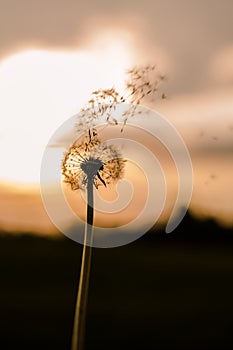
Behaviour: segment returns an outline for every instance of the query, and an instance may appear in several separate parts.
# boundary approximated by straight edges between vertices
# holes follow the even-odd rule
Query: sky
[[[194,188],[190,209],[198,216],[210,216],[227,225],[233,225],[233,191],[231,186],[233,170],[233,64],[233,26],[232,21],[233,3],[229,0],[218,1],[214,0],[194,1],[175,0],[143,1],[128,0],[115,2],[103,1],[58,1],[0,0],[0,116],[1,120],[0,139],[0,154],[2,165],[0,169],[1,206],[0,227],[10,230],[33,230],[39,232],[51,232],[52,225],[43,208],[38,187],[41,161],[44,149],[50,137],[65,120],[78,112],[87,100],[92,91],[101,87],[115,86],[121,91],[125,77],[125,70],[131,66],[150,63],[156,64],[160,72],[167,76],[163,88],[168,98],[162,102],[159,98],[149,105],[168,119],[177,129],[184,139],[190,152],[194,173]],[[35,209],[31,210],[32,203]]]

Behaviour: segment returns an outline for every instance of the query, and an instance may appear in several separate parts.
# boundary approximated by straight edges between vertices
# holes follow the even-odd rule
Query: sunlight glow
[[[102,52],[96,47],[84,52],[27,51],[9,57],[0,63],[0,94],[1,98],[0,107],[1,126],[0,139],[0,156],[4,165],[1,169],[0,178],[5,181],[14,181],[26,183],[37,183],[39,179],[40,165],[42,154],[50,136],[65,120],[78,112],[88,99],[91,92],[99,88],[109,88],[113,86],[121,90],[125,77],[125,70],[130,66],[130,53],[122,41],[113,40]]]

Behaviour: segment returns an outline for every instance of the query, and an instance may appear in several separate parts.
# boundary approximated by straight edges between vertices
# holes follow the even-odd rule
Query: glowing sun
[[[0,145],[0,155],[2,162],[0,179],[6,181],[14,181],[28,183],[35,183],[39,182],[40,163],[44,148],[50,136],[58,126],[71,116],[77,113],[88,99],[91,92],[101,87],[108,88],[114,86],[121,91],[123,85],[125,70],[130,64],[130,55],[127,48],[121,42],[113,41],[103,51],[95,49],[79,52],[24,51],[7,58],[0,65],[0,94],[1,98],[0,109],[1,122]]]

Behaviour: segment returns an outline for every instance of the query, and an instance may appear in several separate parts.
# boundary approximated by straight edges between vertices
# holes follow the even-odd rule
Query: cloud
[[[162,62],[168,60],[172,63],[171,81],[170,83],[171,91],[190,91],[210,84],[205,74],[211,57],[217,53],[219,49],[232,43],[232,20],[233,2],[226,0],[220,2],[216,0],[197,1],[173,0],[162,0],[154,2],[149,0],[141,1],[132,0],[112,2],[105,0],[79,2],[75,0],[61,1],[52,0],[48,2],[31,0],[2,0],[1,4],[0,25],[0,58],[25,48],[37,48],[67,50],[73,50],[82,49],[89,44],[100,32],[123,31],[125,35],[131,34],[132,44],[135,51],[135,61],[142,59]]]
[[[85,31],[85,25],[77,5],[76,1],[70,1],[69,5],[64,1],[57,2],[53,0],[46,3],[44,2],[25,0],[19,1],[5,1],[3,5],[0,17],[1,29],[0,33],[1,50],[0,52],[2,56],[13,52],[25,47],[35,46],[41,47],[66,48],[71,47],[76,45],[80,45],[83,32]]]
[[[225,153],[232,152],[233,148],[233,104],[232,99],[233,91],[233,87],[223,87],[204,90],[194,93],[182,94],[169,98],[165,101],[156,101],[151,107],[161,113],[174,124],[184,138],[185,142],[191,151],[192,153],[197,152],[200,154],[213,153],[213,154],[221,152]]]
[[[213,57],[210,62],[209,75],[212,80],[221,83],[233,83],[233,45],[223,47],[222,50],[218,51]]]

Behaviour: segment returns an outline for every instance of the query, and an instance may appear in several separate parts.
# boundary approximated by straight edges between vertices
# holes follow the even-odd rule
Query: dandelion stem
[[[76,305],[74,320],[73,329],[72,339],[71,350],[83,350],[84,348],[86,317],[87,308],[88,294],[89,281],[91,261],[92,248],[93,228],[93,179],[88,179],[87,186],[87,215],[85,228],[81,268],[79,284]]]

